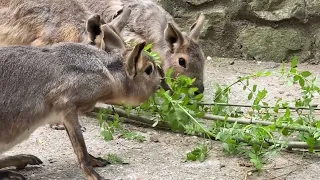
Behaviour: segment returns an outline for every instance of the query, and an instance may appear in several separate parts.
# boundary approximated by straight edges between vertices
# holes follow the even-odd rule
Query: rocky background
[[[260,61],[272,61],[279,62],[291,60],[294,55],[298,56],[300,62],[309,62],[318,64],[320,60],[320,0],[157,0],[157,2],[169,12],[175,19],[177,23],[187,30],[196,19],[201,11],[205,13],[207,18],[201,37],[202,45],[205,55],[232,58],[248,59]]]

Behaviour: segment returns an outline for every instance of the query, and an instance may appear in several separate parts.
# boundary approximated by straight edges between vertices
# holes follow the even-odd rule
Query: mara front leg
[[[74,109],[67,112],[64,116],[63,123],[65,127],[70,140],[77,158],[80,165],[80,167],[83,171],[86,177],[86,179],[91,180],[104,180],[104,178],[99,175],[93,168],[95,166],[104,166],[108,164],[107,162],[104,162],[104,160],[100,158],[96,158],[88,154],[84,139],[81,130],[80,125],[78,119],[78,115],[75,107]]]

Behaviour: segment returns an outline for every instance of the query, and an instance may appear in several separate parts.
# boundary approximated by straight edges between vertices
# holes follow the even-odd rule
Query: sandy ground
[[[89,152],[96,156],[104,156],[112,152],[126,161],[130,164],[117,164],[95,169],[106,178],[114,179],[133,180],[165,180],[169,179],[178,180],[194,179],[213,180],[236,180],[245,179],[245,174],[252,169],[247,161],[242,158],[229,156],[222,152],[222,147],[220,142],[214,142],[213,149],[209,152],[209,157],[204,163],[196,162],[189,162],[185,161],[185,157],[186,153],[194,148],[198,142],[203,141],[203,139],[195,137],[185,136],[128,125],[125,126],[127,129],[140,132],[148,139],[142,143],[131,140],[127,140],[122,138],[116,139],[110,142],[105,142],[99,134],[99,129],[98,120],[86,117],[81,117],[81,124],[86,127],[86,132],[84,132],[84,136]],[[59,131],[51,129],[47,127],[41,127],[34,132],[28,140],[23,142],[4,154],[5,155],[13,155],[21,153],[37,155],[44,163],[42,166],[29,166],[24,170],[18,171],[25,175],[29,180],[48,179],[84,179],[82,172],[79,167],[70,142],[65,131]],[[268,163],[262,173],[253,173],[246,178],[249,179],[319,179],[320,173],[318,169],[320,166],[320,157],[316,154],[311,154],[300,152],[281,152],[280,155]],[[248,61],[234,61],[231,59],[220,59],[215,58],[206,65],[206,99],[211,100],[214,93],[213,86],[215,82],[226,84],[234,82],[238,76],[244,76],[256,71],[265,69],[276,70],[280,64],[271,62],[263,63]],[[268,97],[269,102],[274,102],[276,98],[281,97],[288,99],[293,99],[299,92],[293,87],[288,87],[283,80],[276,77],[255,79],[252,83],[257,84],[259,89],[264,87],[268,89],[270,98]],[[242,91],[242,86],[238,85],[233,88],[231,102],[237,103],[250,104],[247,100],[247,94]],[[304,64],[299,66],[299,69],[306,69],[318,74],[320,66]],[[317,97],[314,102],[317,103]]]

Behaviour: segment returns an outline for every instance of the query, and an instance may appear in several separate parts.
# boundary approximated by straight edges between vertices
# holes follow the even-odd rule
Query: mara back
[[[4,0],[0,5],[0,46],[15,45],[22,45],[41,46],[48,45],[60,42],[87,42],[88,38],[86,30],[86,21],[95,14],[90,12],[82,2],[77,0],[10,0],[12,1]],[[105,22],[101,19],[101,25]]]

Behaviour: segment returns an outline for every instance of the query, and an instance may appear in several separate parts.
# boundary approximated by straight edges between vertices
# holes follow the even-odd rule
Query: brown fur
[[[87,20],[96,14],[90,12],[80,1],[76,0],[12,0],[9,2],[0,4],[0,46],[15,45],[23,45],[42,46],[49,45],[60,42],[82,42],[86,43],[88,39],[85,24]],[[101,22],[98,25],[105,23]]]
[[[190,32],[182,32],[179,27],[174,21],[170,14],[166,12],[163,8],[151,0],[82,0],[88,7],[93,12],[101,14],[107,21],[111,20],[120,12],[125,9],[131,9],[132,12],[130,17],[121,33],[126,42],[134,41],[139,42],[145,41],[154,45],[152,50],[158,52],[163,63],[162,66],[166,72],[169,68],[173,68],[175,77],[181,74],[188,76],[192,78],[196,78],[195,85],[201,93],[204,91],[203,78],[204,64],[205,58],[199,43],[199,38],[203,24],[205,19],[203,14],[201,14],[196,22],[190,26]]]

